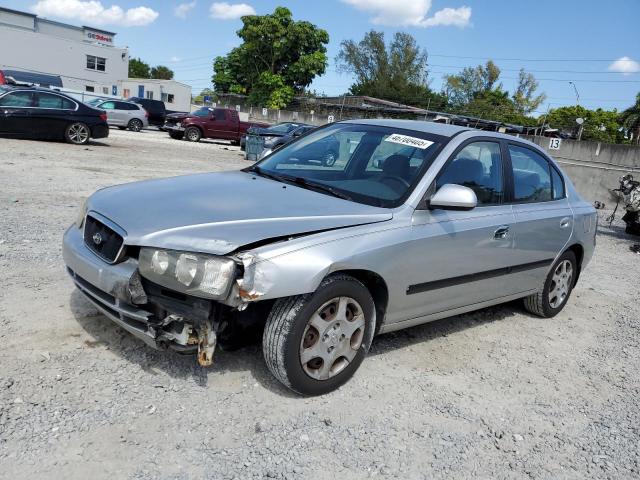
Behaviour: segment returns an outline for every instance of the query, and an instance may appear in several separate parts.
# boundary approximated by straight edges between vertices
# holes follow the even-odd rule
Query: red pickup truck
[[[240,145],[240,139],[250,127],[265,127],[270,125],[263,123],[253,123],[241,121],[236,110],[228,108],[214,108],[204,107],[189,114],[178,113],[167,115],[163,128],[174,139],[185,139],[190,141],[197,142],[202,138],[230,140],[234,144]]]

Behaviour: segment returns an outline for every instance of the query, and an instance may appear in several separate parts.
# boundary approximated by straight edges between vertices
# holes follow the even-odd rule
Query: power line
[[[566,70],[537,70],[523,69],[528,73],[557,73],[598,74],[613,74],[620,75],[620,72],[606,71],[588,71]],[[474,67],[451,65],[447,65],[427,64],[431,67],[446,68],[459,69],[470,68]],[[522,69],[515,69],[503,68],[499,67],[501,71],[510,71],[517,72]],[[633,73],[640,73],[640,72],[630,72]]]
[[[615,59],[588,59],[584,58],[576,59],[567,59],[549,58],[545,59],[537,58],[510,58],[471,56],[449,55],[428,53],[429,57],[455,58],[466,59],[491,60],[500,61],[513,61],[536,62],[611,62]]]

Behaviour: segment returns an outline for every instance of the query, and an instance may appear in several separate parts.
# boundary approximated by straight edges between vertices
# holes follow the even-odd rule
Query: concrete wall
[[[546,137],[521,136],[543,147],[552,157],[556,159],[562,168],[570,177],[579,193],[587,200],[592,202],[598,200],[607,203],[615,201],[608,190],[617,187],[619,177],[630,172],[636,178],[640,179],[640,147],[636,146],[608,144],[597,142],[591,142],[568,140],[562,140],[560,150],[549,150],[550,139]]]

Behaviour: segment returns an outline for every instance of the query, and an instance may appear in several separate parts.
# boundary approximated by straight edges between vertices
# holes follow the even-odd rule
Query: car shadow
[[[426,323],[385,334],[381,334],[374,338],[369,355],[373,356],[383,354],[393,350],[401,349],[415,344],[427,342],[439,338],[444,337],[485,324],[502,321],[513,317],[517,314],[527,314],[523,307],[521,300],[515,300],[510,302]]]
[[[260,342],[256,342],[234,351],[225,351],[218,348],[214,356],[214,366],[206,368],[200,367],[197,363],[194,355],[180,355],[170,350],[166,351],[155,350],[120,327],[99,312],[78,290],[74,290],[70,299],[71,310],[77,322],[93,340],[85,341],[85,346],[91,348],[106,348],[127,361],[138,365],[150,375],[166,374],[173,378],[186,380],[192,379],[203,388],[207,388],[209,376],[223,375],[227,372],[249,372],[255,381],[275,394],[295,398],[299,397],[275,379],[268,370],[264,361]],[[526,313],[522,307],[518,300],[468,313],[435,321],[398,331],[380,335],[374,338],[369,355],[379,355],[449,335],[484,324],[501,321],[512,317],[519,313]]]
[[[71,311],[78,323],[92,339],[84,342],[85,348],[105,348],[127,361],[139,365],[141,369],[151,375],[165,374],[176,379],[186,380],[191,379],[198,385],[204,388],[208,386],[209,378],[229,372],[249,372],[255,381],[267,389],[280,396],[298,397],[273,377],[268,370],[264,361],[260,343],[255,343],[233,351],[225,351],[220,348],[216,349],[213,366],[204,368],[198,365],[195,355],[181,355],[169,350],[165,351],[154,349],[120,327],[98,311],[78,290],[74,289],[70,297],[69,303]]]

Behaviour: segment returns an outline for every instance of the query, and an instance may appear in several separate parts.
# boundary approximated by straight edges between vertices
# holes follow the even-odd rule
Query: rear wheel
[[[564,308],[574,286],[577,273],[577,266],[575,254],[571,251],[567,251],[560,256],[551,269],[542,288],[539,292],[524,299],[524,307],[530,312],[536,315],[547,318],[555,316]]]
[[[279,299],[274,305],[268,318],[263,337],[263,353],[268,367],[275,377],[292,390],[305,395],[317,395],[329,392],[344,384],[356,371],[370,347],[375,328],[375,309],[374,302],[368,290],[361,282],[347,275],[339,274],[325,278],[315,293]]]
[[[200,141],[202,135],[200,130],[196,127],[189,127],[184,131],[184,136],[187,140],[192,142],[196,142]]]
[[[139,132],[141,131],[143,127],[143,123],[141,120],[137,119],[133,119],[131,120],[130,120],[127,126],[128,129],[135,132]]]
[[[69,143],[80,145],[86,144],[90,138],[90,131],[89,127],[85,124],[81,122],[71,123],[66,129],[65,132],[65,140]]]

